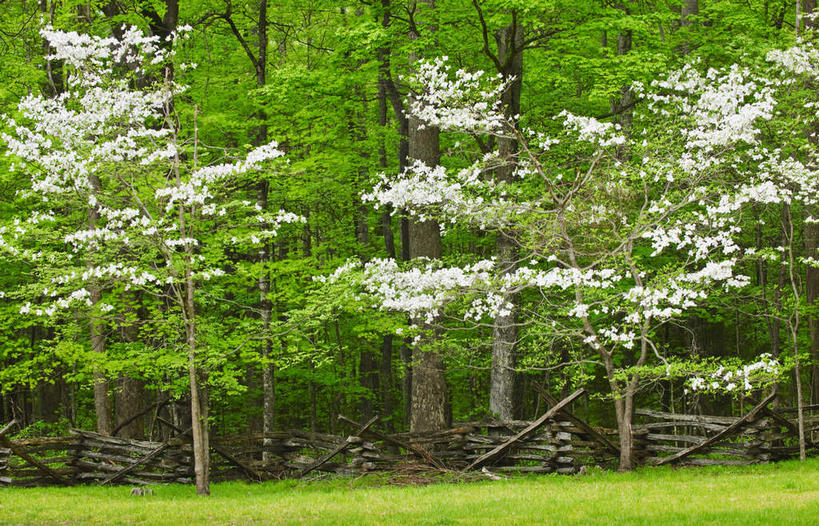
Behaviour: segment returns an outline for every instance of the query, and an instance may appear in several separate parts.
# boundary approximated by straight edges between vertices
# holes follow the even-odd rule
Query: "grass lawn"
[[[236,482],[213,484],[210,498],[196,498],[193,486],[170,485],[154,487],[155,496],[130,497],[130,487],[97,487],[0,489],[0,524],[306,524],[560,524],[643,524],[655,526],[675,525],[732,524],[747,526],[762,524],[819,524],[819,458],[802,463],[793,462],[737,468],[645,468],[629,474],[595,472],[584,476],[558,476],[514,477],[504,480],[467,483],[443,483],[420,486],[385,486],[383,477],[373,476],[354,480],[290,481],[250,484]]]

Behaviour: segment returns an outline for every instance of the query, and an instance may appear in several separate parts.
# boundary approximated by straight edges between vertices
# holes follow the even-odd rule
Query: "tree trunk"
[[[629,85],[623,85],[620,89],[620,97],[611,101],[611,111],[615,116],[613,120],[621,125],[623,134],[628,135],[632,127],[633,117],[633,107],[635,102],[634,95]],[[632,49],[632,32],[631,30],[618,34],[617,39],[617,56],[623,56],[629,53]],[[620,146],[617,151],[617,155],[620,160],[627,160],[629,156],[626,146]],[[626,16],[630,15],[629,10],[621,4],[617,4],[617,8],[622,10]]]
[[[177,304],[181,309],[186,339],[188,372],[190,387],[190,402],[196,494],[202,496],[210,495],[209,478],[209,439],[208,398],[205,386],[205,373],[198,365],[195,298],[195,289],[196,285],[193,275],[193,246],[186,243],[184,259],[184,289],[176,289]],[[178,230],[182,235],[193,237],[194,232],[186,226],[186,210],[180,206],[178,213]],[[175,157],[174,168],[177,186],[181,184],[181,177],[179,169],[181,162],[178,152]],[[187,211],[193,217],[196,212],[195,207]],[[197,162],[194,157],[194,167]],[[195,135],[194,140],[198,139]]]
[[[209,439],[207,398],[204,387],[201,383],[197,361],[196,330],[194,304],[194,284],[189,266],[186,271],[185,321],[188,351],[188,371],[190,384],[192,432],[193,436],[194,470],[195,474],[196,494],[202,496],[210,494],[209,481]]]
[[[618,430],[620,453],[618,471],[624,472],[633,470],[635,466],[633,451],[633,403],[639,380],[638,375],[633,375],[623,388],[615,377],[615,366],[610,356],[606,355],[603,359],[612,393],[615,397],[615,414]],[[643,341],[643,352],[637,366],[641,366],[644,361],[646,347]]]
[[[262,419],[263,445],[270,446],[270,439],[265,436],[275,430],[275,367],[272,361],[272,353],[273,343],[270,337],[273,304],[269,297],[271,285],[268,265],[272,251],[269,243],[265,242],[259,250],[258,260],[261,271],[258,278],[259,304],[260,316],[264,337],[261,350],[262,368]],[[269,44],[267,10],[269,0],[259,0],[259,13],[256,27],[258,36],[257,45],[257,55],[253,57],[252,52],[248,51],[248,56],[255,69],[257,87],[266,86],[267,49]],[[253,142],[256,147],[268,142],[268,132],[265,113],[262,109],[256,116],[260,123],[253,133]],[[257,203],[264,212],[268,210],[269,183],[263,179],[257,186]],[[262,457],[264,461],[269,460],[269,452],[265,446]],[[253,375],[249,375],[249,383],[253,382]],[[241,34],[235,34],[241,41]],[[244,46],[247,51],[251,48]]]
[[[443,361],[438,351],[429,347],[435,342],[434,328],[426,324],[421,324],[421,329],[427,333],[413,349],[410,422],[410,432],[417,432],[444,429],[447,424],[447,394]],[[439,223],[432,221],[411,221],[409,227],[409,246],[411,259],[422,257],[433,259],[440,259],[442,252]],[[410,158],[420,160],[432,167],[437,166],[439,161],[438,140],[438,129],[433,127],[419,128],[420,122],[414,117],[410,117],[409,152]]]
[[[632,427],[633,411],[633,393],[629,389],[617,403],[620,411],[616,411],[618,428],[620,453],[618,471],[632,471],[635,467],[635,463],[633,455],[633,431]]]
[[[113,429],[111,399],[109,395],[109,388],[107,376],[96,367],[94,373],[94,402],[97,419],[97,432],[106,435],[110,434]],[[101,319],[92,314],[89,321],[91,345],[92,351],[101,355],[105,354],[105,343],[104,325]],[[101,288],[97,280],[92,278],[89,282],[89,299],[95,308],[101,300]],[[91,206],[88,210],[88,223],[89,229],[95,229],[99,218],[97,210]],[[100,179],[94,175],[90,175],[89,180],[94,194],[99,193],[101,185]],[[87,262],[88,267],[93,266],[92,253]]]
[[[681,15],[680,22],[682,26],[687,26],[692,24],[695,22],[689,17],[694,14],[695,16],[699,14],[699,4],[698,0],[684,0],[681,11]]]
[[[116,397],[116,409],[117,425],[126,421],[143,410],[145,393],[144,386],[144,382],[140,379],[127,376],[122,376],[120,382]],[[141,440],[145,438],[144,431],[144,418],[137,418],[119,429],[117,436],[124,438]]]
[[[388,432],[394,432],[393,408],[391,392],[392,382],[393,334],[385,334],[382,339],[380,363],[381,410],[382,418]],[[382,48],[378,50],[379,58],[378,91],[378,121],[383,133],[385,133],[388,121],[388,100],[387,96],[389,73],[389,49]],[[396,259],[396,253],[394,235],[392,228],[392,209],[388,208],[381,213],[381,229],[384,241],[384,245],[388,258]],[[386,172],[388,165],[385,145],[382,137],[379,147],[379,168]],[[382,26],[386,29],[389,25],[389,0],[382,0],[382,7],[384,11],[382,15]]]
[[[382,420],[388,432],[394,432],[392,393],[392,384],[393,378],[392,369],[393,339],[393,335],[384,335],[382,341],[379,380],[381,391],[381,400],[382,404],[381,409]]]
[[[819,268],[807,264],[806,268],[805,285],[806,303],[813,311],[809,309],[807,313],[807,324],[810,337],[811,375],[811,402],[819,405]],[[804,226],[805,257],[819,260],[819,224],[805,221]],[[817,0],[802,0],[803,11],[805,15],[812,15],[816,10]],[[809,140],[815,145],[817,141],[817,132],[819,132],[819,122],[814,122],[808,132]],[[810,205],[806,207],[805,215],[819,220],[819,206]],[[811,17],[804,18],[804,24],[807,29],[817,29],[817,20]]]
[[[806,265],[805,293],[807,306],[811,308],[807,313],[807,324],[810,338],[811,376],[811,402],[819,405],[819,313],[819,278],[819,268],[810,265]],[[819,261],[819,224],[806,222],[804,225],[805,251],[806,256]],[[819,219],[819,207],[808,208],[808,215]]]
[[[398,146],[398,171],[403,172],[407,166],[409,154],[409,122],[404,110],[402,98],[391,76],[390,55],[390,49],[382,46],[379,50],[379,88],[383,90],[384,96],[393,108],[394,116],[398,124],[399,141]],[[412,350],[408,340],[404,340],[400,350],[400,357],[404,366],[404,374],[401,387],[403,403],[404,425],[409,427],[412,402]],[[399,220],[399,237],[401,245],[400,257],[402,261],[410,260],[409,221],[403,216]],[[389,217],[383,217],[383,221],[387,251],[393,258],[397,257]],[[391,15],[390,6],[390,0],[381,0],[382,16],[381,20],[382,26],[386,31],[389,27]],[[381,166],[386,168],[386,158]],[[386,125],[386,113],[382,122]]]
[[[143,380],[135,377],[134,373],[129,372],[120,376],[119,385],[115,395],[116,417],[117,426],[129,420],[135,415],[140,413],[143,409],[145,393]],[[138,327],[135,322],[129,322],[137,318],[137,310],[130,305],[138,305],[141,300],[137,294],[130,294],[126,306],[128,317],[122,329],[122,340],[127,343],[134,343],[138,341]],[[137,418],[121,428],[118,433],[119,437],[134,439],[144,439],[144,418]]]
[[[437,350],[432,347],[436,339],[433,327],[426,324],[420,324],[425,335],[413,351],[410,431],[415,432],[437,430],[445,428],[448,422],[447,408],[448,404],[443,359]],[[439,141],[439,131],[436,127],[424,126],[414,115],[408,118],[409,158],[420,161],[431,167],[437,166],[440,160]],[[438,259],[442,256],[441,238],[439,223],[432,221],[413,221],[409,222],[409,259],[421,258]],[[423,0],[422,4],[431,12],[435,10],[434,0]],[[416,40],[421,36],[413,29],[410,34],[410,40]],[[422,58],[414,54],[410,58],[412,64]],[[436,29],[433,23],[427,26],[430,33],[434,33]]]
[[[816,29],[818,20],[806,16],[816,12],[817,0],[802,0],[802,9],[803,15],[807,17],[803,19],[803,24],[805,28],[812,29]]]
[[[264,446],[272,446],[267,435],[275,430],[275,366],[272,361],[272,354],[273,343],[270,337],[270,332],[273,304],[269,297],[271,285],[268,264],[270,257],[270,243],[264,242],[258,254],[261,271],[258,281],[260,315],[263,333],[265,337],[262,343],[261,353],[262,367],[262,431],[264,435],[263,442]],[[268,207],[268,186],[266,181],[262,181],[257,188],[257,204],[265,211]],[[262,455],[264,461],[269,460],[269,448],[265,447]]]
[[[514,306],[509,314],[499,315],[493,320],[493,331],[490,388],[490,410],[502,420],[513,420],[518,416],[516,394],[516,345],[518,336],[516,296],[512,295],[504,298]],[[498,62],[504,66],[501,73],[505,79],[515,78],[503,96],[504,111],[507,118],[513,118],[520,113],[520,102],[523,68],[523,58],[522,53],[523,35],[521,27],[514,22],[496,34],[498,53]],[[514,273],[517,267],[518,251],[512,232],[498,232],[495,243],[495,252],[498,266],[503,274]],[[514,138],[502,137],[498,139],[499,156],[505,163],[495,171],[497,180],[511,183],[516,163],[517,142]]]

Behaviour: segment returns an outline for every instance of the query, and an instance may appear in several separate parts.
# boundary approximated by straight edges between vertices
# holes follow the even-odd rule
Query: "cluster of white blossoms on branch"
[[[46,28],[41,33],[55,51],[51,59],[65,62],[65,91],[53,97],[32,94],[20,100],[17,119],[3,117],[8,133],[0,134],[8,155],[16,157],[13,169],[24,170],[30,177],[30,187],[21,194],[46,203],[59,202],[61,206],[84,211],[79,224],[67,225],[65,219],[55,220],[53,213],[35,209],[30,220],[19,222],[14,236],[0,235],[0,249],[19,258],[27,255],[24,224],[51,223],[58,229],[71,229],[60,235],[73,254],[91,250],[98,259],[116,253],[118,257],[155,255],[152,262],[143,267],[112,263],[89,266],[84,272],[68,272],[55,278],[62,292],[37,299],[43,305],[23,305],[21,314],[51,315],[89,297],[82,294],[90,280],[106,286],[114,282],[159,293],[181,280],[180,267],[188,266],[194,278],[205,281],[224,275],[225,271],[207,260],[196,248],[225,242],[220,236],[205,237],[213,225],[230,223],[247,247],[274,236],[283,224],[305,221],[301,216],[281,210],[269,211],[245,201],[223,199],[236,188],[245,184],[240,177],[263,170],[283,154],[275,141],[255,148],[242,159],[190,169],[183,160],[186,147],[170,115],[174,97],[186,89],[169,78],[164,69],[174,57],[173,42],[191,28],[185,27],[165,40],[123,27],[121,38],[92,36]],[[195,223],[201,220],[209,221],[205,229]],[[100,305],[104,313],[114,308]],[[194,163],[200,162],[194,149]]]
[[[374,203],[376,209],[382,206],[391,206],[396,210],[403,210],[422,221],[433,220],[452,223],[467,220],[483,228],[491,225],[496,226],[508,223],[511,216],[521,207],[521,203],[516,203],[507,196],[501,187],[486,181],[480,176],[491,170],[495,160],[493,156],[489,155],[469,167],[454,172],[441,165],[431,167],[416,159],[399,176],[389,176],[382,173],[370,192],[362,194],[362,201]]]
[[[431,261],[407,268],[393,261],[375,260],[357,268],[341,267],[330,281],[347,274],[359,276],[358,286],[382,309],[408,313],[413,319],[436,324],[444,313],[479,322],[511,312],[510,296],[528,290],[543,298],[543,310],[535,313],[542,326],[575,327],[583,342],[595,349],[632,348],[659,323],[675,318],[704,303],[715,291],[746,286],[751,280],[741,272],[743,258],[753,255],[739,244],[743,217],[750,206],[784,203],[816,204],[819,193],[819,173],[798,159],[759,144],[762,125],[780,115],[778,98],[789,81],[743,65],[703,71],[694,63],[646,87],[636,84],[634,91],[646,113],[627,137],[617,125],[563,112],[554,118],[564,126],[558,133],[527,130],[515,135],[522,144],[515,159],[501,159],[496,152],[461,171],[415,163],[399,175],[382,174],[363,200],[405,211],[420,219],[516,232],[529,265],[518,265],[513,271],[498,268],[491,259],[455,268]],[[504,117],[502,95],[508,84],[479,73],[452,72],[444,58],[423,64],[414,78],[416,96],[410,101],[410,112],[422,122],[445,130],[480,135],[510,134],[517,118]],[[818,56],[811,44],[772,54],[767,57],[785,71],[814,75]],[[775,363],[764,358],[757,363],[709,380],[747,389],[759,372],[771,373]],[[514,163],[515,181],[498,183],[491,171],[506,162]],[[633,155],[627,160],[618,154],[624,146]]]
[[[392,259],[376,259],[362,265],[352,260],[338,269],[328,278],[331,283],[354,272],[361,272],[356,284],[373,299],[378,309],[407,313],[410,318],[433,324],[449,305],[460,304],[462,319],[477,322],[509,314],[513,307],[507,298],[523,290],[537,289],[544,297],[553,297],[568,290],[606,291],[605,299],[589,304],[567,299],[567,311],[552,313],[551,317],[585,318],[594,317],[601,328],[593,342],[594,346],[606,342],[631,348],[638,337],[632,328],[648,320],[667,320],[696,305],[708,296],[702,283],[707,279],[729,282],[736,279],[732,271],[733,263],[707,265],[699,271],[681,275],[674,279],[663,280],[640,286],[627,287],[631,279],[628,274],[613,268],[589,269],[554,267],[545,270],[523,265],[511,272],[499,273],[494,258],[461,267],[447,267],[436,261],[427,261],[419,266],[404,268]],[[316,281],[328,281],[327,277]]]
[[[593,144],[602,148],[621,145],[625,144],[626,140],[619,124],[602,122],[592,117],[578,116],[564,110],[555,118],[562,119],[566,130],[577,134],[577,140],[583,143],[588,143]]]
[[[798,75],[809,75],[815,79],[819,79],[819,51],[813,42],[804,41],[800,41],[798,45],[792,47],[784,50],[771,50],[767,55],[767,60],[779,66],[786,71]]]
[[[686,383],[686,392],[707,392],[718,393],[725,392],[729,393],[738,392],[748,393],[762,385],[766,385],[776,380],[781,373],[781,363],[769,353],[762,353],[756,362],[737,368],[727,368],[722,366],[709,375],[702,376],[698,375],[690,378]]]
[[[273,141],[251,151],[245,159],[232,163],[226,163],[207,166],[194,171],[188,179],[178,184],[170,184],[166,187],[157,189],[155,195],[158,199],[164,201],[166,212],[170,212],[177,204],[186,207],[194,206],[204,207],[215,197],[211,190],[214,185],[224,184],[237,176],[253,171],[259,170],[264,162],[281,157],[285,154],[279,149],[277,142]]]
[[[458,130],[473,133],[491,133],[495,134],[512,131],[504,115],[501,97],[514,79],[489,79],[484,71],[471,72],[460,68],[453,73],[448,63],[448,57],[439,57],[429,61],[422,61],[409,81],[415,95],[410,98],[409,107],[410,113],[420,119],[423,125],[434,126],[444,130]]]
[[[693,65],[689,64],[679,70],[671,72],[666,78],[652,82],[652,90],[637,89],[648,101],[648,109],[658,116],[676,116],[687,121],[678,131],[685,139],[685,146],[689,153],[681,158],[681,167],[696,168],[691,159],[692,151],[700,150],[709,154],[715,149],[742,142],[753,145],[759,132],[758,122],[771,119],[776,103],[774,93],[777,82],[757,75],[748,68],[734,65],[726,70],[709,69],[704,75]],[[706,160],[694,154],[694,160],[701,161]]]

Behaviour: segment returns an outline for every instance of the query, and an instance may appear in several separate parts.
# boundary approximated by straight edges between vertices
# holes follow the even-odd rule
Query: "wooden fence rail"
[[[686,465],[742,465],[793,458],[798,451],[796,425],[785,416],[788,412],[774,412],[768,406],[773,400],[772,394],[740,417],[679,414],[637,409],[636,414],[644,419],[644,423],[635,425],[635,441],[643,452],[643,461],[655,464],[676,463]]]
[[[571,474],[584,465],[616,465],[618,440],[613,430],[591,427],[571,413],[564,404],[554,403],[553,408],[537,421],[491,421],[458,423],[452,429],[431,433],[384,434],[378,431],[375,419],[363,425],[340,416],[357,431],[355,435],[347,437],[297,430],[214,438],[210,473],[213,480],[247,479],[252,480],[292,477],[315,470],[349,475],[397,469],[408,464],[423,464],[433,469],[462,470],[486,465],[490,470]],[[182,432],[165,442],[140,441],[101,435],[90,431],[72,430],[71,436],[7,441],[0,445],[0,485],[28,486],[90,482],[138,485],[173,482],[190,483],[193,478],[193,458],[189,435]],[[759,463],[793,457],[798,452],[794,426],[787,412],[773,413],[765,401],[741,417],[676,414],[642,409],[635,410],[639,420],[634,427],[634,457],[641,463],[676,463],[694,465]]]

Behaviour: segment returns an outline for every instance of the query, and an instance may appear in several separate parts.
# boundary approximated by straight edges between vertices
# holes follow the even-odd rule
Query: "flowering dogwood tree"
[[[124,29],[121,40],[44,29],[41,33],[55,50],[54,60],[64,60],[68,67],[65,92],[53,99],[31,94],[20,102],[17,116],[6,120],[11,133],[2,135],[9,154],[18,159],[15,167],[31,177],[27,192],[37,206],[32,216],[21,223],[57,224],[55,210],[88,209],[87,223],[64,233],[65,258],[86,264],[51,276],[49,287],[21,305],[20,313],[48,317],[67,309],[85,309],[93,319],[99,320],[115,307],[102,301],[101,289],[118,284],[123,290],[136,289],[154,295],[176,310],[181,321],[179,346],[187,352],[197,493],[209,494],[207,372],[197,327],[197,292],[226,275],[226,251],[262,245],[285,223],[303,220],[298,216],[282,211],[272,214],[234,196],[237,187],[283,154],[274,143],[262,145],[241,158],[202,163],[206,156],[197,142],[195,120],[191,140],[185,140],[174,109],[175,96],[185,89],[173,80],[173,52],[156,37],[145,36],[135,28]],[[22,240],[3,234],[0,244],[10,256],[23,255]],[[101,335],[101,325],[92,322],[92,345]]]
[[[490,153],[460,171],[415,163],[398,176],[383,175],[366,198],[378,207],[389,205],[442,225],[467,224],[513,238],[520,244],[521,263],[513,273],[502,273],[491,259],[449,268],[436,261],[406,270],[391,260],[370,261],[359,273],[348,273],[382,308],[407,312],[415,319],[431,321],[445,311],[461,315],[464,321],[481,323],[513,308],[504,298],[526,291],[539,301],[525,310],[538,331],[554,340],[569,339],[590,350],[602,366],[613,397],[620,438],[620,469],[633,467],[631,430],[634,397],[640,384],[642,366],[666,360],[654,337],[658,327],[705,303],[713,292],[744,287],[750,279],[741,272],[743,262],[755,254],[739,245],[743,216],[751,204],[816,199],[816,168],[762,142],[761,124],[775,121],[790,82],[787,76],[736,65],[725,69],[704,71],[693,63],[648,86],[631,87],[642,103],[629,137],[617,125],[563,111],[548,130],[518,129],[501,111],[499,95],[506,87],[479,74],[452,70],[443,58],[420,67],[414,81],[418,93],[409,110],[429,125],[460,133],[514,137],[521,146],[513,158]],[[804,68],[815,68],[815,50],[805,45],[768,57],[786,69],[802,59]],[[487,175],[500,164],[515,166],[516,181],[497,182]],[[771,373],[779,366],[762,361]]]

